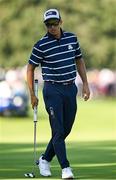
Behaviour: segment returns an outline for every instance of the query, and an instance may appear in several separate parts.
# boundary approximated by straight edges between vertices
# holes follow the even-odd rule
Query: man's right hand
[[[38,104],[38,98],[34,95],[32,95],[31,98],[31,103],[33,110],[36,105],[37,108]]]

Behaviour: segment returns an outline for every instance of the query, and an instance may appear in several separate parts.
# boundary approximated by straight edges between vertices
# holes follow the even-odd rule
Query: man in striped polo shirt
[[[32,108],[38,104],[38,100],[34,94],[34,89],[33,85],[34,79],[34,72],[35,68],[41,64],[43,80],[44,80],[43,95],[46,109],[49,115],[49,119],[52,133],[52,136],[44,153],[39,159],[39,166],[40,174],[44,176],[51,176],[50,166],[49,164],[55,155],[56,155],[60,165],[62,169],[62,179],[74,178],[68,159],[67,159],[65,143],[65,139],[69,134],[72,128],[76,114],[77,106],[76,102],[77,88],[75,84],[76,73],[77,69],[83,83],[82,93],[84,100],[89,100],[90,93],[87,80],[85,64],[82,55],[78,40],[76,36],[72,33],[66,32],[61,29],[62,21],[58,10],[54,9],[48,9],[44,14],[44,23],[47,29],[47,34],[43,37],[34,45],[29,61],[27,69],[27,82],[29,87],[31,100]]]

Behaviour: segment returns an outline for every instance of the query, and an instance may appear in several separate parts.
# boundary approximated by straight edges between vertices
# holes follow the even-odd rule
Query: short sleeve
[[[38,65],[42,62],[43,58],[43,53],[38,44],[36,43],[33,48],[32,51],[31,55],[28,62],[30,63],[28,64],[32,64],[36,66],[40,66]]]
[[[82,54],[79,42],[76,36],[76,43],[75,56],[76,60],[77,58],[81,58],[82,56]]]

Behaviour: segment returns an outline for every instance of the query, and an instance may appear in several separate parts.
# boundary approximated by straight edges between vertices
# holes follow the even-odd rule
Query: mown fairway
[[[82,100],[78,100],[78,112],[74,126],[71,134],[67,139],[67,150],[68,156],[76,178],[81,179],[116,179],[116,122],[116,105],[115,100],[109,100],[91,100],[87,102],[83,102]],[[29,118],[0,118],[0,179],[24,179],[24,173],[31,172],[33,163],[33,114],[31,109]],[[40,94],[40,103],[38,109],[37,137],[37,152],[38,158],[44,150],[47,143],[50,137],[50,130],[47,115],[44,108],[43,101]],[[55,157],[51,164],[52,174],[53,174],[52,178],[47,178],[50,179],[61,179],[61,170],[58,163]],[[36,167],[36,178],[42,179],[46,179],[41,177],[38,172],[38,170]]]

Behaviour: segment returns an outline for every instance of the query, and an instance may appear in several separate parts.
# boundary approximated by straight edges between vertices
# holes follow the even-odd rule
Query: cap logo
[[[56,12],[54,11],[49,11],[51,12],[47,12],[46,15],[47,16],[52,15],[56,15]]]

